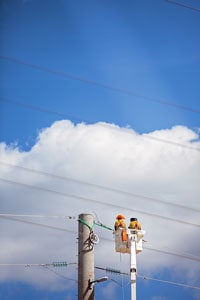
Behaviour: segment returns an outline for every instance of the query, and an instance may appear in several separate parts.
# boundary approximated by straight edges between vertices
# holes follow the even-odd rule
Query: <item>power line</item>
[[[190,210],[196,212],[200,212],[200,210],[199,209],[186,206],[174,203],[173,203],[159,199],[138,194],[133,193],[106,186],[101,185],[76,179],[69,177],[59,175],[39,170],[33,169],[28,168],[23,166],[15,165],[8,163],[0,161],[0,164],[10,167],[16,168],[29,172],[57,178],[62,180],[75,182],[76,183],[93,187],[115,193],[125,195],[131,197],[137,198],[167,205],[179,208]]]
[[[142,279],[145,280],[155,281],[157,282],[169,284],[178,286],[183,287],[195,289],[200,290],[200,287],[195,286],[181,283],[172,281],[164,280],[157,278],[155,278],[143,275],[137,275],[137,277]],[[121,272],[120,270],[115,270],[110,268],[96,267],[94,268],[98,269],[103,270],[107,272],[119,275],[124,275],[129,276],[129,274],[125,272]],[[114,282],[116,282],[118,284],[115,280]]]
[[[4,266],[12,267],[16,267],[14,266],[21,267],[43,267],[48,270],[52,272],[60,277],[65,279],[70,280],[77,282],[77,280],[70,278],[59,273],[52,269],[50,269],[50,266],[53,266],[53,263],[8,263],[2,263],[1,262],[0,267],[6,267]],[[172,281],[155,278],[143,275],[137,275],[138,278],[140,278],[144,280],[157,281],[155,282],[165,283],[178,286],[183,287],[200,290],[200,287],[195,286],[181,283]],[[95,269],[101,270],[117,275],[124,275],[128,276],[130,275],[126,272],[121,272],[120,270],[116,270],[112,268],[106,268],[95,266]],[[67,267],[69,265],[77,265],[77,263],[67,263]]]
[[[76,116],[74,116],[67,114],[62,113],[51,110],[39,106],[31,105],[33,104],[28,104],[21,102],[16,101],[0,96],[0,101],[2,101],[6,102],[20,106],[26,107],[26,108],[39,111],[46,113],[64,117],[71,119],[71,118],[77,121],[82,122],[90,123],[94,123],[94,122],[84,119],[84,120]],[[142,134],[141,137],[145,139],[149,139],[150,140],[165,143],[174,146],[176,146],[188,149],[193,150],[200,152],[200,148],[184,144],[177,142],[172,141],[163,139],[147,134]],[[98,125],[102,127],[107,128],[110,130],[120,131],[118,130],[120,129],[116,127],[112,127],[105,123],[98,123]],[[129,131],[131,130],[122,131],[127,134],[131,134],[133,133]]]
[[[190,254],[189,255],[185,254],[183,254],[177,251],[178,252],[168,251],[161,249],[149,247],[145,245],[144,249],[151,251],[157,252],[160,253],[174,256],[178,256],[178,257],[187,259],[195,261],[200,262],[200,257],[195,256]]]
[[[157,282],[169,284],[178,286],[188,288],[199,290],[200,290],[200,287],[195,286],[191,285],[189,285],[185,284],[172,281],[164,280],[156,278],[149,277],[141,275],[137,275],[137,277],[142,278],[140,279],[155,281]]]
[[[67,118],[75,120],[79,122],[80,122],[84,121],[80,118],[76,116],[74,116],[70,114],[63,113],[52,110],[39,106],[28,103],[24,103],[24,102],[17,101],[4,97],[0,96],[0,101],[6,102],[12,104],[22,107],[28,108],[29,109],[38,111],[49,114],[56,115],[58,116]],[[90,123],[88,120],[84,120],[85,122]]]
[[[57,227],[49,225],[38,223],[31,221],[23,220],[15,218],[16,217],[6,216],[0,215],[0,218],[4,219],[8,219],[9,220],[23,223],[37,226],[46,228],[55,230],[67,232],[74,233],[76,234],[76,231],[70,230],[65,228]]]
[[[6,214],[6,213],[4,214],[0,213],[0,217],[23,217],[27,218],[25,217],[36,218],[48,218],[61,219],[59,218],[66,219],[77,219],[77,217],[73,216],[67,216],[57,215],[59,216],[51,215],[39,215],[27,214],[29,215],[25,214]]]
[[[54,268],[54,263],[50,263],[38,264],[34,263],[28,264],[30,263],[26,264],[16,264],[18,263],[14,264],[13,263],[11,264],[0,264],[0,267],[6,267],[4,266],[13,267],[42,267],[51,272],[64,279],[65,279],[77,282],[77,280],[70,278],[61,274],[50,268],[52,265]],[[77,263],[67,263],[67,265],[65,267],[69,265],[77,265]]]
[[[119,271],[121,270],[116,270],[112,268],[106,268],[95,266],[96,269],[103,270],[109,273],[112,273],[118,275],[130,275],[127,273]]]
[[[46,264],[45,262],[45,264],[33,263],[0,263],[0,267],[8,266],[11,267],[9,266],[13,267],[17,266],[18,267],[27,267],[38,266],[42,266],[51,265],[50,263]]]
[[[133,212],[138,213],[146,215],[164,220],[170,221],[182,224],[183,225],[187,225],[195,227],[200,228],[200,225],[198,224],[180,220],[169,217],[159,215],[154,213],[146,212],[141,210],[135,209],[131,209],[130,207],[126,207],[114,204],[108,203],[107,203],[94,199],[86,198],[88,197],[77,196],[70,193],[62,192],[57,191],[46,188],[30,185],[25,183],[21,183],[11,180],[6,179],[4,178],[0,178],[1,181],[6,182],[10,184],[13,184],[23,186],[27,188],[40,190],[41,191],[47,192],[58,195],[66,197],[69,197],[77,199],[84,201],[87,201],[100,204],[101,205],[117,208],[130,211],[135,211]]]
[[[200,257],[195,256],[190,254],[183,254],[177,251],[176,252],[172,251],[168,251],[161,249],[145,246],[144,249],[148,251],[157,252],[163,254],[174,256],[199,262],[200,261]],[[7,219],[13,221],[19,222],[31,225],[33,225],[41,227],[55,230],[62,231],[70,233],[77,234],[77,232],[72,230],[67,229],[53,226],[48,225],[34,222],[25,220],[18,219],[13,217],[1,216],[0,217],[0,218]],[[113,243],[114,241],[115,240],[103,237],[100,237],[100,239]]]
[[[186,148],[192,150],[194,150],[200,152],[200,148],[194,147],[189,146],[187,145],[172,141],[163,139],[156,137],[146,134],[142,134],[142,138],[143,137],[147,139],[160,142],[175,146],[180,146],[178,147]]]
[[[53,264],[51,263],[40,264],[36,264],[30,263],[32,264],[27,263],[29,264],[0,264],[0,267],[6,267],[4,266],[13,267],[24,267],[28,268],[33,267],[41,267],[48,271],[52,272],[53,273],[59,277],[64,279],[77,282],[78,281],[74,279],[61,274],[54,270],[49,267],[53,266]],[[68,263],[68,265],[73,265],[78,263]]]
[[[155,248],[150,247],[145,244],[144,249],[148,251],[148,250],[153,252],[157,252],[162,254],[166,254],[172,256],[180,257],[181,258],[188,259],[194,261],[200,262],[200,257],[193,255],[189,254],[185,254],[181,253],[178,251],[169,251],[157,248],[153,247]],[[114,241],[108,238],[102,237],[100,237],[100,238],[109,242],[112,242],[113,244]]]
[[[200,9],[195,7],[190,6],[176,1],[168,0],[164,0],[167,2],[171,4],[183,7],[194,11],[200,12]]]
[[[4,266],[3,267],[7,266],[12,267],[18,266],[16,267],[42,267],[48,270],[58,276],[64,279],[65,279],[77,282],[77,280],[72,278],[70,278],[59,273],[49,267],[54,265],[51,263],[14,263],[4,263],[6,264],[1,263],[0,266],[0,267]],[[137,275],[138,278],[145,280],[155,281],[157,282],[169,284],[193,289],[200,290],[200,287],[195,286],[181,283],[172,281],[155,278],[143,275]],[[116,270],[111,268],[107,268],[99,267],[95,266],[96,269],[101,270],[118,275],[124,275],[129,276],[129,274],[125,272],[121,272],[120,270]],[[77,265],[77,263],[67,263],[67,265]],[[116,281],[111,279],[113,281],[116,283],[118,283]]]
[[[56,70],[43,66],[41,66],[23,61],[22,61],[18,59],[2,55],[0,55],[0,59],[8,61],[28,67],[42,71],[50,73],[57,75],[77,81],[96,86],[109,90],[130,96],[134,97],[138,97],[149,101],[154,102],[165,105],[174,107],[185,110],[190,111],[194,113],[200,113],[200,110],[178,104],[174,102],[170,102],[165,100],[158,99],[150,97],[128,90],[119,88],[106,84],[92,80],[77,76],[64,72],[65,71]]]
[[[37,266],[41,267],[52,266],[54,267],[55,263],[54,262],[52,263],[0,263],[0,267],[9,266],[14,267],[12,266],[23,267],[39,267]],[[63,266],[61,267],[67,267],[69,265],[77,265],[77,263],[69,263],[65,262],[67,263]],[[61,263],[62,265],[62,262]]]
[[[44,268],[48,270],[58,276],[64,279],[77,282],[77,280],[75,279],[70,278],[55,271],[56,270],[51,269],[47,266],[44,266]]]
[[[179,251],[166,247],[165,246],[166,251],[168,248],[168,251],[172,251],[174,253],[178,253],[178,254],[186,257],[187,259],[188,257],[188,256],[193,259],[197,259],[195,260],[200,261],[200,256],[199,256],[189,253],[181,251]]]

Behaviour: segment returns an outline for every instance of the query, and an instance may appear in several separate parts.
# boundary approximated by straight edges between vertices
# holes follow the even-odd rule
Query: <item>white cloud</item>
[[[177,126],[170,129],[157,131],[145,135],[141,135],[131,129],[121,128],[111,124],[99,123],[92,125],[79,124],[75,126],[69,121],[64,121],[55,122],[51,127],[41,130],[36,143],[30,151],[26,152],[21,151],[15,146],[11,146],[0,143],[0,161],[62,176],[125,191],[133,194],[137,194],[199,209],[199,194],[200,152],[147,138],[151,137],[173,141],[193,147],[200,147],[200,142],[191,142],[199,137],[195,132],[183,126]],[[170,206],[136,197],[72,181],[27,171],[23,169],[14,168],[1,164],[0,177],[8,180],[82,197],[104,202],[105,205],[40,190],[27,188],[26,186],[0,181],[1,195],[1,213],[55,215],[67,215],[76,216],[87,211],[96,213],[101,222],[112,228],[117,212],[122,212],[129,218],[136,215],[146,231],[147,246],[182,253],[198,255],[200,246],[197,237],[200,229],[192,226],[177,223],[135,212],[133,211],[144,211],[151,213],[195,223],[199,223],[199,213],[174,206]],[[77,249],[76,234],[53,230],[4,219],[0,219],[2,230],[0,234],[1,245],[0,258],[0,263],[38,263],[51,262],[57,260],[77,261]],[[173,268],[179,279],[181,278],[179,270],[183,271],[192,266],[193,271],[189,275],[188,280],[195,277],[198,271],[195,262],[151,251],[145,250],[138,257],[138,272],[148,275],[167,268]],[[123,266],[118,255],[114,250],[114,242],[105,239],[113,239],[111,232],[95,226],[95,230],[102,238],[100,244],[95,247],[95,262],[100,266],[129,270],[129,255],[123,255]],[[29,272],[13,272],[8,268],[6,273],[0,273],[1,281],[9,278],[30,282],[34,279],[35,283],[46,286],[48,281],[55,282],[56,275],[43,276],[42,271],[37,277]],[[77,231],[78,224],[75,220],[55,219],[34,219],[28,218],[24,220],[35,222],[42,222],[49,225],[62,227],[70,230]],[[77,271],[75,267],[70,270],[69,277],[76,278]],[[121,210],[114,205],[128,208]]]

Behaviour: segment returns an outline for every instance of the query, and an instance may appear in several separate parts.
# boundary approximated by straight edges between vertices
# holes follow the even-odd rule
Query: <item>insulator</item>
[[[67,262],[63,262],[65,261],[61,262],[54,262],[52,263],[53,267],[66,267],[68,265]]]

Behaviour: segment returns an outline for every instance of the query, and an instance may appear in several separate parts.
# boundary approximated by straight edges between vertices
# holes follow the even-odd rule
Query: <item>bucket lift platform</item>
[[[137,254],[141,252],[143,249],[143,244],[142,240],[145,234],[145,232],[144,230],[126,229],[119,228],[114,232],[115,238],[115,248],[116,252],[125,253],[131,254],[131,241],[133,238],[134,237],[135,238],[136,252]]]

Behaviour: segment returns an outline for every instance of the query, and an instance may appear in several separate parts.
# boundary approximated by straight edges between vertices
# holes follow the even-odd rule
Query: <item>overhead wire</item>
[[[97,266],[95,266],[95,269],[102,270],[107,271],[105,272],[112,273],[118,275],[129,275],[129,274],[125,272],[121,272],[120,270],[116,270],[112,268],[105,268]]]
[[[192,288],[190,289],[200,290],[200,287],[186,284],[181,283],[177,282],[171,281],[155,278],[150,277],[142,275],[137,275],[137,277],[138,277],[145,280],[155,281],[157,282],[169,284],[178,286],[186,288]]]
[[[56,271],[52,269],[47,266],[43,266],[43,267],[53,273],[61,278],[72,281],[77,282],[77,280],[66,276],[61,274]]]
[[[2,263],[1,262],[0,267],[6,267],[4,266],[12,267],[16,267],[14,266],[21,267],[42,267],[48,270],[58,276],[64,279],[73,281],[77,282],[77,280],[66,276],[61,274],[50,268],[51,265],[52,267],[52,263],[9,263]],[[182,287],[189,288],[193,289],[200,290],[200,287],[192,285],[190,285],[178,282],[151,277],[144,275],[137,274],[137,278],[144,279],[142,280],[154,281],[166,284],[169,284]],[[129,276],[129,273],[125,272],[120,272],[122,271],[115,272],[113,268],[113,273],[113,274],[121,275],[125,276],[123,275]],[[94,268],[108,272],[108,270],[110,270],[111,270],[111,268],[107,268],[99,267],[95,266]],[[109,278],[109,279],[122,287],[124,287],[124,283],[122,284],[120,284],[115,280]],[[77,265],[77,263],[69,263],[66,265]],[[129,282],[127,285],[128,285],[131,283]],[[110,272],[108,273],[112,273],[111,271],[109,271]]]
[[[13,216],[16,217],[16,216],[20,217],[24,216],[23,217],[27,216],[34,217],[52,217],[61,218],[59,217],[65,218],[74,219],[77,217],[67,216],[53,216],[29,215],[23,215],[5,214],[1,214],[1,216],[8,219],[9,218],[13,220],[14,221],[18,221],[35,225],[37,225],[50,228],[53,229],[68,231],[70,230],[68,230],[61,228],[45,225],[32,222],[28,221],[17,220],[16,218],[12,218]],[[157,249],[146,247],[147,250],[156,251],[160,252],[161,253],[167,254],[176,255],[175,253],[167,251]],[[186,258],[190,259],[194,259],[193,258],[197,261],[199,261],[200,259],[197,257],[193,256],[192,258],[187,255],[180,254],[177,256]],[[77,232],[70,231],[71,232],[75,233]]]
[[[39,106],[28,103],[26,103],[18,101],[4,97],[0,96],[0,101],[5,102],[16,105],[18,106],[27,108],[33,110],[38,111],[49,114],[55,115],[61,117],[63,117],[75,120],[78,122],[82,122],[84,121],[88,123],[90,122],[86,120],[84,120],[76,116],[69,114],[58,112],[57,111],[46,108]]]
[[[198,8],[191,6],[187,5],[183,3],[171,0],[164,0],[167,2],[171,4],[183,7],[194,11],[200,12],[200,8]]]
[[[63,279],[72,281],[77,282],[77,280],[73,278],[66,276],[52,269],[48,266],[50,264],[29,264],[31,265],[27,264],[28,265],[22,264],[0,264],[0,271],[3,271],[5,272],[5,270],[2,270],[1,267],[2,266],[15,266],[13,267],[18,266],[23,266],[27,268],[25,269],[27,269],[32,266],[36,266],[41,267],[44,269],[42,270],[48,271]],[[18,269],[17,271],[19,271]],[[21,269],[20,271],[22,271]],[[16,270],[15,271],[16,273]]]
[[[200,290],[200,287],[186,284],[173,281],[165,280],[157,278],[147,276],[143,275],[137,274],[137,278],[143,279],[144,280],[155,281],[157,282],[169,284],[182,287],[186,288],[197,289],[195,290]],[[131,275],[125,272],[119,272],[118,275],[122,275],[123,273],[123,277],[125,274],[126,276],[130,276]],[[98,267],[98,269],[103,270],[107,272],[107,268],[104,268]],[[115,280],[111,280],[114,282],[122,287],[124,286],[120,284]],[[130,283],[129,281],[128,286]]]
[[[28,268],[33,267],[41,267],[53,273],[61,278],[68,280],[77,282],[77,280],[64,275],[50,268],[51,266],[55,266],[54,265],[53,263],[9,263],[2,263],[1,262],[0,267],[24,267]],[[77,265],[77,263],[67,263],[66,267],[69,265]]]
[[[198,262],[200,262],[200,257],[189,254],[184,254],[178,251],[174,252],[172,251],[166,250],[150,247],[145,245],[144,248],[144,249],[148,249],[147,250],[156,252],[169,255],[176,256],[180,257],[181,258],[192,260]]]
[[[125,298],[125,294],[124,293],[125,287],[127,287],[130,283],[130,279],[128,283],[127,282],[125,286],[124,283],[119,283],[118,281],[111,278],[108,279],[110,280],[121,287],[122,289],[122,299],[124,300]]]
[[[124,210],[133,211],[135,212],[133,213],[139,213],[145,215],[146,215],[164,220],[175,222],[186,226],[187,225],[195,227],[200,228],[200,224],[190,222],[185,220],[181,220],[170,217],[165,216],[137,209],[134,208],[134,209],[120,205],[109,203],[104,202],[94,199],[89,198],[87,197],[79,196],[69,193],[56,191],[51,189],[37,186],[29,185],[31,184],[22,183],[7,179],[3,178],[0,178],[0,181],[6,182],[9,184],[11,184],[23,186],[30,189],[35,189],[41,191],[50,193],[58,195],[65,197],[68,197],[81,200],[84,201],[92,202],[93,203],[97,203],[101,205],[112,207]]]
[[[4,266],[17,266],[21,267],[19,266],[30,267],[41,267],[53,273],[59,277],[64,279],[67,280],[73,281],[77,282],[77,280],[64,275],[50,268],[51,265],[52,267],[52,264],[34,264],[30,263],[32,264],[0,264],[0,268],[2,266],[6,267]],[[68,265],[77,264],[75,263],[69,263]]]
[[[77,232],[72,230],[70,230],[66,228],[58,227],[50,225],[39,223],[38,223],[31,221],[19,219],[18,218],[9,216],[5,216],[1,215],[0,217],[1,219],[5,219],[9,220],[23,223],[37,226],[46,228],[60,231],[68,232],[77,234]]]
[[[170,251],[174,253],[177,253],[181,256],[186,258],[190,257],[191,259],[195,259],[196,261],[200,261],[200,256],[195,255],[184,251],[178,251],[174,249],[168,248],[170,247],[165,247],[166,251]]]
[[[4,165],[9,167],[16,168],[29,172],[51,177],[57,178],[65,181],[69,181],[77,183],[83,185],[85,185],[107,191],[112,192],[130,197],[132,197],[150,201],[163,204],[166,205],[183,209],[185,209],[196,212],[200,212],[199,208],[195,208],[175,203],[174,203],[151,197],[133,193],[118,189],[102,185],[84,181],[82,180],[69,177],[63,176],[56,174],[54,174],[44,171],[33,169],[28,168],[20,165],[16,165],[1,161],[0,160],[0,164]]]
[[[177,257],[186,259],[198,262],[200,262],[200,257],[189,253],[185,254],[182,253],[182,252],[175,250],[166,250],[166,248],[164,249],[157,248],[155,247],[147,246],[145,242],[144,247],[144,249],[148,251],[156,252],[172,256],[176,256]],[[109,242],[114,242],[113,240],[105,237],[99,237],[103,240],[105,240]]]
[[[27,62],[11,57],[3,55],[0,55],[0,59],[8,61],[31,68],[50,73],[64,77],[68,78],[72,80],[79,81],[88,84],[92,85],[116,92],[130,96],[135,97],[142,98],[149,101],[158,103],[174,107],[181,109],[190,111],[196,113],[200,113],[200,110],[178,104],[174,102],[170,102],[165,100],[158,99],[150,97],[137,93],[133,91],[115,87],[110,85],[99,82],[81,77],[74,75],[68,73],[63,71],[51,69],[51,68]]]
[[[65,228],[57,227],[45,224],[38,223],[30,221],[24,220],[24,219],[22,220],[17,218],[5,216],[0,216],[1,219],[7,219],[13,221],[19,222],[31,225],[33,225],[41,227],[55,230],[60,231],[71,233],[77,235],[77,231]],[[188,259],[193,261],[200,262],[200,257],[195,256],[190,254],[183,254],[177,251],[175,252],[167,250],[160,249],[153,247],[155,248],[150,247],[145,245],[144,248],[145,250],[155,252],[172,256],[175,256],[181,258]],[[103,240],[114,243],[113,242],[115,241],[112,239],[106,238],[101,236],[100,239]]]
[[[0,263],[1,268],[3,266],[9,266],[14,267],[12,266],[25,267],[36,267],[40,266],[38,267],[54,266],[54,263]],[[77,263],[67,263],[67,265],[63,267],[67,267],[69,265],[77,265]]]
[[[38,218],[46,218],[61,219],[59,218],[66,219],[77,219],[77,217],[73,216],[68,216],[60,215],[54,216],[56,215],[44,215],[28,214],[14,214],[0,213],[0,217],[4,217],[2,216],[9,217],[23,217],[27,218],[25,217]]]
[[[53,113],[55,112],[52,110],[51,110],[30,104],[26,104],[21,102],[14,101],[10,99],[0,96],[0,101],[9,102],[9,103],[16,104],[20,106],[24,106],[30,109],[32,109],[44,112],[45,113],[55,114],[55,115],[64,117],[69,118],[71,118],[80,122],[93,123],[92,121],[84,120],[78,117],[58,112]],[[146,133],[141,134],[141,136],[142,138],[147,139],[153,141],[164,143],[168,144],[173,146],[180,147],[200,152],[200,148],[198,147],[194,147],[190,145],[184,144],[177,142],[164,139],[150,135]],[[119,131],[119,128],[115,126],[116,127],[112,126],[112,127],[105,123],[98,123],[98,125],[105,128],[109,128],[109,130],[112,130]],[[126,128],[123,132],[127,134],[131,134],[132,136],[132,132]]]
[[[106,85],[93,81],[80,78],[67,74],[67,78],[68,77],[72,79],[83,81],[87,83],[93,84],[106,88],[112,89],[112,90],[128,94],[139,97],[144,98],[144,99],[176,107],[189,110],[193,112],[200,113],[200,111],[190,108],[178,105],[177,104],[155,99],[141,95],[139,95],[129,91],[125,91],[121,89],[110,87]],[[144,276],[140,275],[136,275],[140,278],[146,280],[151,280],[163,283],[171,284],[183,287],[191,288],[200,290],[200,287],[197,287],[180,283],[165,280]],[[47,264],[45,265],[40,265],[43,267],[54,273],[58,276],[64,278],[62,279],[72,280],[77,282],[77,280],[69,278],[60,274],[55,271],[50,269]],[[37,224],[33,222],[26,221],[26,223],[32,224],[35,225],[44,226],[52,229],[63,230],[62,228],[59,228],[42,224]],[[139,197],[146,198],[153,201],[158,201],[162,203],[170,205],[170,204],[164,201],[157,199],[153,199],[149,197],[144,197],[140,195],[136,195],[134,196]],[[116,192],[116,191],[120,193],[125,193],[122,191],[118,191],[114,189],[110,189],[109,187],[102,187]],[[184,146],[182,145],[178,143],[167,141],[167,144],[168,143],[173,144],[179,146]],[[26,217],[46,217],[44,216],[40,216],[26,215]],[[200,151],[200,149],[196,148],[190,147],[185,146],[187,148],[194,149],[198,151]],[[46,71],[53,73],[51,69],[46,68]],[[147,248],[149,250],[157,251],[159,250]],[[73,232],[73,231],[68,230],[64,229],[64,231]],[[174,1],[166,1],[169,2],[173,2],[176,4],[178,3]],[[56,71],[56,72],[59,76],[61,72]],[[58,216],[46,216],[49,217],[60,217]],[[27,66],[35,67],[36,66],[28,64],[30,65]],[[194,225],[196,226],[198,224],[190,224],[189,222],[189,225]],[[24,215],[18,215],[18,217],[22,217]],[[71,196],[69,197],[75,197],[76,199],[76,196],[69,195]],[[187,208],[187,207],[180,205],[181,207],[186,208]],[[21,220],[14,219],[12,220],[19,221]],[[159,139],[161,141],[166,142],[165,140],[163,140]],[[93,201],[92,199],[86,200],[89,201]],[[166,251],[166,255],[170,253]],[[195,210],[196,209],[190,208],[189,209]],[[181,257],[187,258],[189,258],[185,256]],[[189,8],[193,9],[194,8],[188,7]],[[158,140],[156,137],[155,140]],[[37,69],[41,69],[40,67]],[[79,118],[73,117],[77,119]],[[101,186],[96,185],[99,187]],[[0,216],[3,217],[1,214]],[[46,112],[48,111],[47,109]]]

